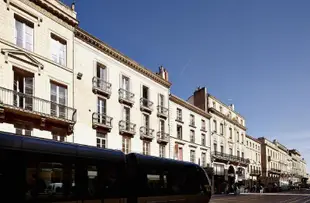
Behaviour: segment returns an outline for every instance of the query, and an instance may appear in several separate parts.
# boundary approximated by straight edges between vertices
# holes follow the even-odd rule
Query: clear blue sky
[[[302,152],[310,167],[310,76],[310,0],[261,0],[257,1],[241,0],[168,0],[149,1],[141,0],[76,0],[76,7],[81,27],[153,71],[157,71],[158,65],[163,65],[168,69],[170,80],[173,84],[171,92],[186,100],[197,86],[206,86],[209,92],[226,103],[233,102],[237,111],[245,116],[249,134],[255,137],[264,136],[272,139],[276,138],[282,143],[291,148],[296,148]],[[73,0],[64,0],[68,4]]]

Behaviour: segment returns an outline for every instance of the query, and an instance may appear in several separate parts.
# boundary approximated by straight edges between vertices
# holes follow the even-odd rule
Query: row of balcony
[[[76,121],[76,109],[51,101],[36,97],[32,95],[19,92],[2,87],[0,87],[0,121],[6,120],[6,122],[14,124],[17,122],[24,121],[41,129],[54,130],[64,130],[67,134],[71,134],[73,131],[73,126]],[[111,130],[113,118],[106,115],[105,114],[93,113],[92,118],[94,128],[100,127],[107,131]],[[136,134],[136,125],[127,121],[119,121],[119,125],[120,133],[126,133],[130,135]],[[167,133],[159,131],[157,134],[157,138],[158,142],[168,142],[169,135]],[[141,136],[153,138],[153,131],[149,129],[145,129],[141,126],[140,131]]]
[[[225,161],[236,162],[247,165],[248,164],[250,163],[250,160],[246,158],[241,157],[229,154],[228,154],[221,152],[216,151],[212,152],[212,154],[213,158],[218,159]]]
[[[97,77],[93,77],[93,89],[94,93],[103,95],[107,97],[108,98],[110,97],[112,92],[111,90],[112,84],[102,79]],[[124,103],[131,106],[134,105],[135,101],[135,97],[134,93],[122,88],[121,87],[118,91],[119,95],[119,102]],[[147,112],[151,113],[153,111],[154,103],[146,98],[140,98],[140,109]],[[165,106],[158,105],[157,108],[157,114],[158,116],[166,119],[168,116],[168,108],[164,107]]]
[[[97,113],[93,113],[92,120],[94,129],[95,128],[100,128],[109,131],[113,128],[112,123],[113,118],[108,116],[104,114]],[[122,120],[118,122],[119,128],[119,130],[121,134],[126,134],[132,136],[136,135],[136,124],[132,123],[129,121]],[[154,135],[154,129],[148,128],[144,126],[140,127],[140,137],[143,139],[148,139],[152,140],[155,136]],[[169,140],[169,134],[162,131],[158,131],[157,134],[157,141],[160,142],[167,143]]]

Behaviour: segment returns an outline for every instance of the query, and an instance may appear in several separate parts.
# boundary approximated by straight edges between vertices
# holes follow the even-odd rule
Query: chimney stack
[[[193,102],[194,106],[195,106],[206,112],[207,112],[208,108],[207,110],[207,91],[206,87],[202,87],[202,89],[199,85],[195,91],[193,97]]]
[[[162,66],[160,66],[159,69],[158,75],[162,78],[167,81],[169,81],[168,75],[168,71]]]
[[[234,104],[230,104],[229,106],[232,111],[234,111]]]
[[[75,10],[75,3],[74,1],[71,5],[71,8],[74,12]]]

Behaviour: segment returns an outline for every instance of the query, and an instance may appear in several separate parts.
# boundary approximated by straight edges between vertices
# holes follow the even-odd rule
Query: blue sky
[[[168,69],[173,93],[185,99],[189,97],[197,86],[206,86],[209,92],[226,103],[233,102],[237,111],[245,116],[249,134],[255,137],[263,136],[277,140],[291,148],[296,148],[301,151],[310,165],[310,82],[309,78],[310,74],[310,0],[304,0],[295,1],[289,0],[261,0],[257,1],[241,0],[230,1],[226,0],[171,0],[167,1],[161,0],[156,1],[134,0],[130,1],[122,0],[76,0],[76,8],[81,27],[153,71],[157,71],[158,66],[162,65]],[[68,4],[73,0],[64,0]]]

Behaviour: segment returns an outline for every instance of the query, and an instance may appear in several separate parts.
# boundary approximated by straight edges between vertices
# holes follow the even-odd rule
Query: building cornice
[[[208,97],[209,97],[215,100],[219,103],[227,108],[231,111],[233,112],[241,118],[243,118],[245,120],[244,116],[243,116],[239,113],[234,110],[231,110],[229,106],[226,104],[222,102],[214,96],[208,93]]]
[[[118,61],[138,72],[158,83],[162,85],[167,88],[170,88],[171,84],[170,82],[162,78],[158,75],[149,70],[144,67],[115,49],[105,43],[99,39],[93,36],[80,28],[75,29],[75,36],[79,39],[102,52],[108,55]]]
[[[192,111],[208,119],[210,119],[212,116],[208,113],[191,104],[180,98],[174,95],[170,94],[169,99],[171,100],[169,101],[175,102],[175,103],[180,105],[187,109]]]
[[[26,2],[32,2],[50,13],[51,14],[57,17],[70,25],[74,27],[74,26],[78,25],[78,20],[69,15],[64,12],[62,12],[51,3],[49,1],[43,0],[21,0],[22,2],[27,4],[30,5]],[[58,4],[59,3],[63,6],[71,10],[71,8],[70,8],[61,2],[59,0]],[[9,1],[11,0],[6,0]]]
[[[211,112],[217,115],[218,116],[219,116],[224,119],[229,121],[230,122],[234,124],[240,128],[246,131],[248,129],[242,125],[235,120],[231,118],[230,118],[219,111],[212,107],[211,107],[209,108],[208,108],[210,112]]]
[[[253,141],[258,142],[256,143],[261,144],[261,142],[257,139],[247,134],[246,133],[246,137],[252,140]]]

